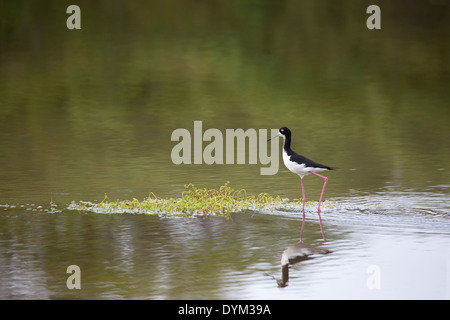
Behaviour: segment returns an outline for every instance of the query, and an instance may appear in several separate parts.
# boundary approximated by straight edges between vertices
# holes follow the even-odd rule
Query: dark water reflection
[[[279,287],[286,287],[289,280],[289,267],[297,263],[308,260],[313,258],[314,255],[328,254],[332,252],[326,248],[322,248],[321,245],[313,246],[309,245],[305,243],[300,242],[290,246],[282,253],[281,258],[281,279],[276,281]]]
[[[67,3],[56,1],[4,2],[0,32],[0,205],[11,204],[17,208],[0,207],[0,298],[336,298],[449,298],[450,132],[449,57],[450,41],[450,6],[442,1],[378,1],[382,11],[382,30],[370,31],[365,27],[367,1],[331,1],[137,1],[114,3],[107,1],[78,1],[82,11],[82,31],[69,31],[65,28]],[[170,156],[172,148],[171,133],[180,127],[193,131],[193,121],[202,120],[204,129],[268,129],[288,126],[293,132],[293,150],[339,169],[330,173],[324,199],[336,199],[336,207],[322,214],[328,246],[332,253],[297,263],[289,268],[289,286],[279,289],[273,278],[280,278],[280,254],[299,239],[299,213],[290,210],[236,215],[231,219],[163,219],[156,216],[78,214],[66,211],[52,214],[41,210],[53,203],[64,209],[71,201],[113,199],[142,199],[152,192],[162,197],[179,196],[187,183],[215,189],[228,180],[235,189],[245,188],[250,195],[265,192],[298,199],[301,181],[282,166],[276,176],[260,176],[260,165],[173,165]],[[82,274],[82,290],[72,292],[65,287],[67,265],[79,264]],[[304,242],[316,246],[321,238],[315,212],[309,212]],[[318,199],[322,180],[305,178],[306,200]],[[367,289],[368,267],[377,266],[381,274],[381,289]]]

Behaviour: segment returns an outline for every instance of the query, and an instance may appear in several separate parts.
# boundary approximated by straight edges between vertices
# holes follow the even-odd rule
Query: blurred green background
[[[184,189],[184,184],[193,183],[199,186],[216,187],[229,180],[234,188],[246,188],[249,193],[282,193],[291,198],[299,197],[300,180],[285,169],[280,155],[280,170],[276,176],[260,176],[260,165],[174,165],[169,157],[175,142],[170,141],[172,131],[178,128],[193,130],[193,120],[203,120],[203,129],[216,128],[270,129],[288,126],[293,132],[293,150],[320,162],[340,169],[330,173],[326,197],[342,197],[381,190],[424,190],[448,192],[450,147],[449,137],[450,103],[449,77],[450,45],[450,9],[447,1],[312,1],[255,1],[202,1],[198,0],[140,1],[1,1],[0,6],[0,202],[36,202],[103,199],[105,192],[113,199],[143,198],[151,191],[162,196],[178,196]],[[366,9],[372,3],[381,7],[381,30],[368,30]],[[76,3],[81,9],[81,30],[68,30],[66,7]],[[318,196],[322,181],[313,177],[305,180],[312,196]]]

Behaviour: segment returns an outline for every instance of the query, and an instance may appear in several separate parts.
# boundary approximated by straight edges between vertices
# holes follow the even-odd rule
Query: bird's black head
[[[279,129],[279,134],[285,137],[289,137],[291,136],[291,132],[287,127],[283,127]]]
[[[287,137],[287,140],[290,141],[291,133],[291,131],[286,127],[282,127],[281,129],[280,127],[278,134],[271,138],[266,141],[268,141],[272,140],[278,137],[283,137],[283,139],[286,139]],[[289,141],[288,143],[289,144],[290,142]]]

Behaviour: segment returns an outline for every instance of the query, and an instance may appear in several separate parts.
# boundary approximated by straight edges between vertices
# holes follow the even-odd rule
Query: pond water
[[[0,298],[5,299],[367,299],[450,299],[450,119],[449,66],[450,6],[439,1],[417,1],[408,6],[381,0],[382,30],[367,30],[367,3],[260,1],[169,1],[159,2],[135,1],[131,3],[81,2],[82,30],[66,29],[66,6],[59,1],[48,1],[45,5],[8,3],[0,30]],[[151,215],[77,213],[66,209],[71,201],[101,201],[106,193],[110,199],[142,199],[152,192],[162,197],[179,197],[189,182],[199,187],[216,188],[228,181],[232,187],[254,195],[264,192],[297,200],[301,191],[300,180],[283,166],[279,149],[279,171],[274,175],[260,175],[261,164],[205,164],[174,164],[170,155],[177,142],[171,141],[172,132],[182,127],[194,133],[194,121],[202,121],[203,131],[214,127],[225,135],[226,129],[276,129],[287,125],[293,132],[292,149],[318,162],[337,167],[329,176],[324,198],[334,204],[323,209],[322,220],[328,242],[322,247],[332,252],[314,255],[288,267],[289,280],[280,287],[282,253],[300,240],[301,212],[280,208],[270,212],[245,212],[233,214],[230,219],[219,217],[189,219]],[[321,235],[315,208],[307,208],[304,243],[313,247],[321,244]],[[318,200],[323,180],[310,175],[304,179],[307,200]],[[66,269],[73,264],[81,269],[81,289],[68,290]]]

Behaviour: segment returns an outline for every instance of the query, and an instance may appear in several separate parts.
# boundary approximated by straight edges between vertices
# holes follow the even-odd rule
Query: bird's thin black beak
[[[267,142],[268,142],[275,138],[279,137],[279,134],[278,134],[273,137],[267,140]]]

